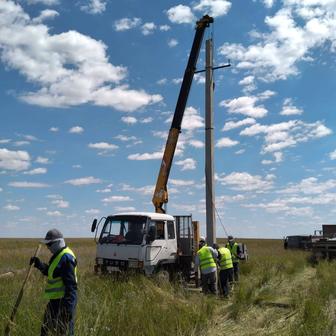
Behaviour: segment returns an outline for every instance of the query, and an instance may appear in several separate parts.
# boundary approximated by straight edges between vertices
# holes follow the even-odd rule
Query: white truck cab
[[[191,216],[172,216],[165,214],[145,212],[130,212],[126,213],[120,213],[101,218],[98,224],[95,218],[90,231],[95,232],[97,247],[95,272],[100,273],[108,273],[121,272],[131,270],[139,271],[147,275],[151,275],[161,271],[168,271],[170,275],[175,272],[181,271],[184,273],[190,273],[192,265],[194,249],[194,244],[192,223]],[[98,236],[98,230],[100,222],[104,222],[100,233]]]

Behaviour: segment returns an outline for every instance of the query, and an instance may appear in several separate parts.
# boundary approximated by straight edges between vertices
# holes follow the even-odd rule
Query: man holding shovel
[[[43,242],[52,254],[49,264],[45,264],[37,257],[32,257],[30,262],[47,277],[47,283],[44,294],[44,298],[49,300],[45,311],[43,323],[41,329],[41,336],[55,335],[60,336],[74,336],[74,316],[77,300],[77,263],[75,255],[66,245],[62,234],[58,229],[53,229],[48,231]]]

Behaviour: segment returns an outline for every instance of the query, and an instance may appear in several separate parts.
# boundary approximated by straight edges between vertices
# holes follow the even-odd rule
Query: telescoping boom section
[[[172,122],[166,144],[162,161],[160,168],[152,201],[155,208],[155,212],[160,213],[165,213],[164,204],[168,202],[168,197],[167,184],[172,163],[179,135],[181,131],[181,126],[184,113],[193,79],[200,50],[205,30],[214,21],[212,17],[206,15],[196,23],[196,31],[189,58],[183,79]]]

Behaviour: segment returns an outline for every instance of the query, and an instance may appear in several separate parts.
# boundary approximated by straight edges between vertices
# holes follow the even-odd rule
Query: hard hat
[[[47,244],[63,239],[63,235],[59,230],[55,229],[52,229],[48,231],[45,237],[45,239],[41,240],[41,243]]]
[[[204,236],[200,236],[200,238],[199,242],[204,242],[205,244],[205,240],[206,241]]]

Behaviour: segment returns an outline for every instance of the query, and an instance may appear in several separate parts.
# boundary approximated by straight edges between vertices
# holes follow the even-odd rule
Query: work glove
[[[33,264],[35,268],[40,269],[41,267],[42,262],[40,260],[38,257],[32,257],[30,260],[30,265],[32,265]]]

